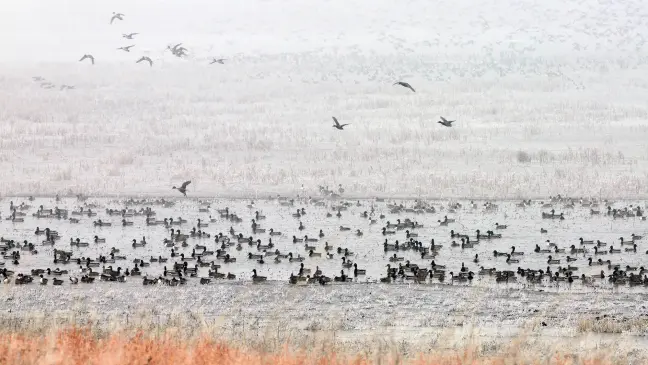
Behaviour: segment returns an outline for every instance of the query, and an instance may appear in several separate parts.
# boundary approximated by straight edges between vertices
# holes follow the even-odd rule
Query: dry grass
[[[5,333],[0,336],[0,364],[63,364],[67,365],[112,364],[168,364],[172,365],[191,364],[274,364],[279,365],[316,364],[320,365],[353,364],[357,365],[374,364],[509,364],[517,363],[534,364],[600,364],[626,363],[623,361],[613,361],[602,355],[588,355],[584,358],[566,353],[549,353],[541,355],[521,352],[519,347],[513,344],[506,350],[494,355],[481,355],[477,347],[468,347],[459,351],[432,352],[407,356],[402,353],[396,345],[373,354],[360,353],[350,354],[332,351],[324,345],[307,349],[294,350],[287,344],[281,350],[269,352],[251,348],[242,347],[234,343],[202,336],[192,340],[183,339],[172,332],[167,332],[159,336],[150,336],[141,331],[133,335],[117,332],[104,337],[96,337],[91,328],[69,327],[48,336],[19,333]]]
[[[513,338],[485,338],[479,330],[471,327],[459,331],[453,328],[439,328],[435,334],[418,327],[413,337],[397,339],[392,335],[371,331],[364,333],[346,331],[333,323],[319,321],[317,328],[308,328],[301,331],[289,328],[291,323],[280,322],[261,327],[252,323],[244,323],[229,329],[216,318],[207,318],[195,313],[176,313],[161,322],[154,313],[144,311],[131,314],[127,320],[105,321],[98,319],[96,314],[71,312],[68,317],[44,314],[25,316],[10,314],[0,316],[0,364],[192,364],[316,364],[320,365],[349,364],[549,364],[607,364],[646,363],[648,358],[639,344],[632,344],[617,335],[615,342],[606,344],[593,340],[589,334],[555,340],[539,337],[536,322],[530,323]]]
[[[593,333],[609,333],[616,334],[632,332],[645,332],[648,327],[648,318],[644,317],[637,318],[624,318],[620,319],[616,318],[605,318],[583,319],[578,322],[578,331],[582,333],[592,332]]]

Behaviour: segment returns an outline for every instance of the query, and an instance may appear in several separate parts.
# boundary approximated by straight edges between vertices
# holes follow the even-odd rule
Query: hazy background
[[[316,193],[316,185],[345,186],[347,196],[529,197],[555,193],[621,197],[645,197],[648,193],[647,61],[648,4],[641,1],[467,1],[263,1],[105,1],[27,1],[3,3],[0,12],[0,167],[6,173],[0,184],[1,194],[91,193],[96,194],[174,194],[170,187],[190,178],[192,195],[250,196],[259,193],[290,193],[304,184],[309,193]],[[182,60],[165,51],[167,45],[183,42],[190,55]],[[332,128],[332,115],[351,125],[341,132]],[[458,122],[450,129],[436,123],[441,115]],[[47,90],[31,78],[39,75],[56,86]],[[399,79],[411,83],[417,92],[391,85]],[[77,60],[88,52],[96,57],[96,66]],[[154,59],[154,67],[134,62],[144,54]],[[109,24],[113,12],[125,13],[124,20]],[[226,58],[226,64],[208,65],[211,57]],[[122,33],[140,32],[133,41],[122,38]],[[135,43],[130,53],[115,50]],[[59,90],[62,84],[75,86],[74,90]]]

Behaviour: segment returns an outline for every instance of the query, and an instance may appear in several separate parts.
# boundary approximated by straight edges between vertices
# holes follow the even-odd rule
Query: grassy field
[[[7,331],[0,332],[0,364],[59,364],[64,365],[113,364],[167,364],[171,365],[190,364],[218,364],[229,365],[240,364],[295,365],[300,364],[335,365],[352,364],[356,365],[373,364],[538,364],[616,364],[631,363],[624,354],[601,351],[581,355],[576,352],[532,349],[524,348],[518,340],[493,353],[487,353],[478,345],[470,345],[458,350],[442,350],[432,349],[418,353],[402,352],[397,343],[369,342],[365,351],[357,353],[340,350],[325,340],[306,348],[296,348],[289,343],[268,350],[198,334],[192,338],[182,338],[172,330],[153,336],[140,330],[133,334],[117,332],[97,336],[90,327],[70,327],[57,330],[47,335]]]
[[[109,322],[97,321],[91,316],[72,313],[67,317],[36,314],[30,316],[6,313],[0,316],[0,364],[7,364],[224,364],[316,364],[320,365],[351,364],[566,364],[642,364],[648,361],[645,343],[624,334],[631,329],[645,331],[646,321],[634,321],[630,324],[619,324],[612,321],[596,324],[594,319],[582,319],[572,336],[542,335],[539,331],[542,322],[533,320],[523,324],[523,330],[513,338],[489,338],[479,334],[478,328],[438,328],[435,334],[420,331],[408,340],[396,338],[376,332],[368,332],[363,336],[344,336],[344,331],[332,325],[325,329],[308,328],[301,331],[280,323],[260,329],[251,326],[232,331],[225,330],[214,321],[194,313],[178,313],[164,323],[156,321],[154,313],[144,312],[126,319],[122,318]]]

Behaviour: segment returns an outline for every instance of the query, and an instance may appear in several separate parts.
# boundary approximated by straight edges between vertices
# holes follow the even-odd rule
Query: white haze
[[[298,192],[302,184],[313,195],[318,185],[344,185],[348,196],[506,197],[530,197],[557,193],[631,198],[648,196],[648,69],[647,65],[648,7],[643,1],[471,0],[435,1],[342,0],[150,1],[24,1],[3,3],[0,12],[0,166],[5,176],[0,182],[1,194],[91,193],[101,195],[124,194],[172,194],[171,185],[191,178],[190,194],[233,196]],[[165,50],[168,45],[182,42],[190,50],[187,59],[178,59]],[[40,75],[57,86],[52,89],[42,89],[31,77]],[[332,128],[331,115],[350,125],[343,132]],[[449,129],[436,123],[440,115],[458,121]],[[96,66],[77,60],[88,52],[96,57]],[[391,84],[400,80],[410,82],[417,93]],[[113,12],[125,13],[124,20],[109,24]],[[150,56],[156,64],[134,64],[143,55]],[[225,64],[207,65],[212,57],[225,58]],[[131,42],[120,35],[132,32],[141,33]],[[115,49],[130,44],[136,45],[129,54]],[[63,84],[76,86],[75,90],[58,90]]]

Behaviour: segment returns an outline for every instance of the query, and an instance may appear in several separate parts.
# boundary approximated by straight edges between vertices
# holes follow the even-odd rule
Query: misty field
[[[29,0],[3,3],[0,12],[0,170],[0,197],[65,195],[183,197],[171,187],[190,179],[189,197],[260,199],[278,194],[319,196],[319,186],[345,189],[342,198],[510,199],[543,198],[556,194],[625,200],[648,198],[648,7],[643,0],[560,1],[556,0],[413,0],[405,2],[382,0],[245,0],[135,1]],[[71,287],[4,285],[0,291],[0,364],[356,364],[648,364],[646,295],[639,291],[600,287],[588,292],[520,288],[359,284],[329,288],[294,288],[285,283],[258,286],[244,283],[142,290],[138,283],[119,290],[115,286]],[[16,228],[3,212],[4,236],[33,234],[34,226]],[[186,57],[175,57],[166,47],[181,43],[189,50]],[[437,123],[441,116],[457,122],[449,128]],[[348,126],[343,130],[334,129],[332,116]],[[609,231],[636,229],[610,223]],[[398,81],[410,82],[415,91],[393,84]],[[79,60],[91,53],[97,63]],[[115,11],[126,15],[111,24]],[[145,55],[153,64],[135,62]],[[117,49],[134,44],[130,53]],[[122,35],[138,33],[132,41]]]
[[[476,6],[469,0],[432,2],[323,1],[317,6],[295,1],[251,1],[240,3],[195,1],[187,4],[118,1],[103,5],[68,0],[66,8],[30,0],[9,7],[0,14],[0,31],[13,34],[0,54],[0,167],[11,177],[0,182],[1,194],[90,193],[100,195],[129,194],[172,194],[171,186],[184,179],[192,179],[194,195],[251,197],[256,194],[300,192],[303,183],[306,194],[317,194],[317,185],[345,186],[347,196],[518,198],[558,194],[632,198],[648,196],[647,51],[645,44],[648,8],[640,1],[485,1]],[[182,60],[165,51],[166,45],[183,42],[190,54]],[[77,61],[85,53],[95,54],[96,66]],[[349,125],[343,132],[332,128],[332,116]],[[439,115],[457,122],[451,129],[438,125]],[[144,54],[154,59],[153,67],[133,62]],[[108,23],[114,10],[126,14],[123,21]],[[32,77],[41,76],[55,87],[43,89]],[[392,84],[400,80],[410,82],[416,92]],[[136,44],[129,54],[115,49],[127,44]],[[225,64],[208,65],[212,57],[226,58]],[[122,39],[122,33],[140,32],[134,40]],[[72,85],[76,89],[60,90],[60,85]]]

